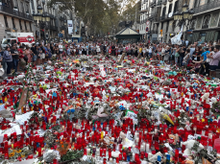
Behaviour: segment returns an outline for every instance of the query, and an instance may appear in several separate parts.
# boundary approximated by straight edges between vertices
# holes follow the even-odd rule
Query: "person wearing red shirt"
[[[23,70],[25,66],[26,63],[24,59],[24,50],[23,52],[24,48],[23,46],[20,46],[18,50],[19,56],[19,57],[20,62],[18,64],[18,68],[20,68],[20,70]]]

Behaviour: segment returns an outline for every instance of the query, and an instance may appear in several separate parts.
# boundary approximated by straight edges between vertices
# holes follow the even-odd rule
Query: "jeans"
[[[10,74],[11,72],[12,67],[13,69],[13,62],[7,62],[7,74]]]
[[[13,59],[13,61],[15,72],[17,72],[18,64],[18,59]]]
[[[180,64],[178,65],[183,66],[183,57],[180,57]]]

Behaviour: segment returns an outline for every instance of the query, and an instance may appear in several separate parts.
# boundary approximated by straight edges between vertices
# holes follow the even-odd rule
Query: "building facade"
[[[147,26],[146,23],[148,20],[149,8],[150,10],[149,5],[149,0],[141,0],[141,5],[140,18],[139,33],[142,35],[142,39],[144,39],[146,34],[147,34],[146,29]]]
[[[152,11],[152,16],[148,19],[150,19],[152,23],[150,37],[152,41],[166,42],[166,43],[170,42],[170,39],[180,31],[180,27],[176,25],[179,23],[178,22],[174,20],[174,15],[177,11],[181,11],[182,7],[184,3],[184,0],[160,0],[154,1],[152,0],[150,3],[150,7]]]
[[[191,21],[188,29],[185,34],[185,38],[186,38],[191,42],[199,41],[200,40],[201,42],[218,41],[219,43],[220,37],[220,0],[190,0],[189,3],[189,8],[193,9],[195,13],[194,14],[192,21]]]
[[[202,42],[216,41],[220,42],[220,0],[142,0],[141,6],[140,27],[140,33],[143,37],[146,35],[148,39],[154,42],[164,42],[168,43],[172,37],[176,35],[181,29],[183,27],[183,35],[182,39],[184,40],[188,39],[192,43],[199,40]],[[184,26],[179,26],[179,20],[174,20],[174,16],[176,12],[182,12],[183,5],[187,4],[189,11],[193,10],[194,12],[192,20],[185,20],[183,25]],[[148,32],[146,32],[146,21],[150,21],[150,28]]]
[[[32,32],[34,27],[33,26],[33,18],[31,14],[30,0],[1,0],[0,3],[0,40],[1,42],[4,37],[10,37],[10,32]]]
[[[50,40],[55,38],[58,37],[58,27],[57,20],[60,19],[56,16],[60,15],[57,13],[58,9],[57,5],[55,5],[52,7],[48,7],[48,1],[50,0],[31,0],[31,7],[33,16],[36,16],[37,14],[41,14],[41,19],[40,21],[38,21],[34,20],[34,30],[35,38],[38,40]],[[42,20],[45,17],[49,18],[48,19],[48,21],[42,21]]]

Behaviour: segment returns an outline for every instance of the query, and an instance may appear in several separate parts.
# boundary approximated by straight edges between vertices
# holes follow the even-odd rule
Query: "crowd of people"
[[[62,60],[65,56],[74,55],[82,55],[80,54],[89,55],[103,54],[106,55],[119,55],[123,53],[136,57],[143,57],[149,60],[160,60],[168,64],[172,65],[176,65],[180,67],[186,67],[193,70],[197,73],[207,76],[216,77],[216,70],[218,67],[220,59],[220,46],[215,42],[203,43],[197,42],[189,45],[188,42],[181,45],[174,45],[162,43],[155,44],[153,43],[146,43],[124,44],[115,44],[110,42],[104,41],[100,41],[96,42],[76,43],[68,43],[64,42],[56,43],[50,43],[46,44],[42,43],[38,43],[34,44],[30,47],[19,43],[15,44],[10,47],[6,47],[6,49],[0,51],[0,58],[1,64],[7,74],[10,75],[18,73],[25,70],[25,66],[29,63],[32,63],[33,66],[43,64],[49,60],[53,57]]]

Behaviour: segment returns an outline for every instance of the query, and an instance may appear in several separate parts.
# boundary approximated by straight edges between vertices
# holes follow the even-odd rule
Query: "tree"
[[[123,0],[107,0],[109,1],[105,2],[102,0],[51,0],[48,2],[48,6],[51,7],[55,4],[59,4],[59,7],[60,11],[70,10],[71,11],[75,9],[76,15],[83,20],[83,21],[88,28],[87,29],[87,33],[92,34],[105,34],[113,29],[116,29],[117,25],[119,21],[119,16],[120,6],[121,8],[120,2]]]

